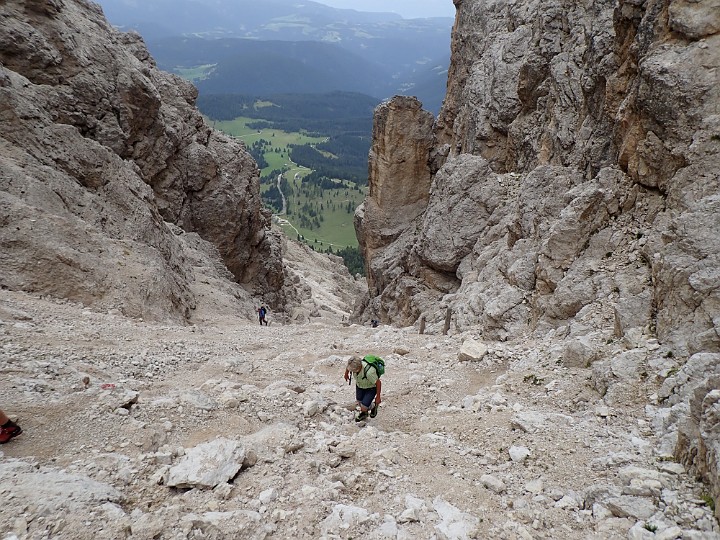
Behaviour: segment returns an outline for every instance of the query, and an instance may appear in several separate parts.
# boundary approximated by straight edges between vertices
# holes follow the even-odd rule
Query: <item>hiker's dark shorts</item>
[[[356,386],[356,400],[366,407],[366,408],[370,408],[370,406],[377,393],[377,387],[372,387],[367,389],[363,389]]]

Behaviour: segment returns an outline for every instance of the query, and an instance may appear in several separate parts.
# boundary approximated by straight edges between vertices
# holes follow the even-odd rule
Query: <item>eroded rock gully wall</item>
[[[279,241],[269,233],[269,216],[261,214],[258,171],[252,159],[242,146],[208,127],[194,106],[197,91],[187,82],[157,69],[139,35],[117,33],[105,20],[98,5],[80,0],[6,0],[0,4],[0,286],[45,293],[87,303],[118,307],[127,314],[149,318],[186,317],[196,304],[182,230],[171,231],[168,221],[213,243],[234,278],[252,292],[268,291],[270,301],[279,302],[283,276]]]
[[[399,236],[410,227],[427,206],[431,181],[429,158],[433,142],[432,130],[434,119],[432,114],[421,109],[421,103],[414,98],[398,96],[391,101],[380,105],[374,114],[373,139],[369,162],[369,184],[370,196],[360,208],[355,217],[355,225],[360,245],[368,261],[381,257],[385,248],[397,241]],[[387,284],[388,265],[394,264],[391,259],[387,264],[382,264],[380,273],[374,271],[375,266],[371,266],[367,275],[369,288],[377,292],[385,288]]]
[[[447,307],[452,309],[454,329],[476,331],[487,339],[508,339],[530,334],[559,337],[571,343],[565,355],[576,358],[577,347],[591,351],[582,361],[602,357],[605,342],[621,339],[631,347],[644,337],[656,337],[680,364],[697,355],[720,352],[720,4],[716,1],[644,0],[599,1],[455,0],[457,16],[453,35],[447,97],[433,129],[434,143],[417,157],[430,167],[432,178],[425,210],[410,214],[406,226],[393,230],[393,242],[376,243],[378,230],[366,216],[403,210],[397,203],[382,203],[379,195],[419,168],[415,163],[390,174],[377,164],[393,158],[381,152],[370,155],[370,195],[356,215],[372,285],[361,316],[410,326],[425,317],[428,331],[441,331]],[[697,436],[717,429],[715,386],[698,386],[678,455],[702,469],[719,495],[717,443]],[[396,119],[415,113],[417,105],[396,99],[391,102]],[[719,369],[716,357],[698,373],[705,380]],[[687,390],[688,375],[668,390],[667,398]],[[385,131],[416,131],[416,127],[392,126]]]

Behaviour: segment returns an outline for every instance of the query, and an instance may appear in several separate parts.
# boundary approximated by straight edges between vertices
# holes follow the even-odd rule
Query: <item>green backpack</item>
[[[366,355],[363,359],[367,364],[366,368],[365,366],[364,377],[367,377],[367,372],[370,366],[374,367],[379,378],[385,373],[385,363],[383,359],[379,357],[372,355]]]

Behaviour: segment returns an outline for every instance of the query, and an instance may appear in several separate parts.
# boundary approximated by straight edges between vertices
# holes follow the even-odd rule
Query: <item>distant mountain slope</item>
[[[334,44],[306,41],[297,42],[279,41],[261,41],[245,39],[219,39],[209,40],[193,37],[174,37],[151,42],[150,47],[160,66],[164,69],[176,71],[179,66],[188,67],[210,64],[214,65],[206,79],[195,82],[201,94],[224,94],[231,93],[257,95],[266,95],[286,93],[324,93],[337,90],[350,91],[381,97],[392,92],[390,73],[378,64],[374,64]]]
[[[187,34],[204,34],[208,37],[267,37],[258,34],[275,32],[273,39],[300,40],[298,39],[315,40],[323,36],[303,34],[303,29],[310,27],[321,29],[340,22],[350,22],[354,24],[374,24],[403,20],[399,15],[391,13],[371,13],[333,8],[313,1],[298,2],[293,0],[212,0],[158,0],[139,2],[135,0],[99,0],[100,4],[109,20],[120,27],[152,31],[146,37],[157,37]]]
[[[337,44],[371,62],[378,62],[390,66],[410,67],[418,61],[441,58],[449,54],[450,33],[453,21],[449,18],[405,19],[393,13],[367,13],[351,10],[336,9],[310,1],[299,3],[292,0],[266,0],[259,2],[248,0],[157,0],[151,2],[138,2],[134,0],[99,0],[108,18],[123,30],[133,29],[140,32],[147,42],[171,36],[193,36],[211,39],[233,37],[269,41],[317,41]]]
[[[449,56],[439,61],[429,62],[425,65],[417,67],[414,71],[403,78],[404,82],[402,86],[394,89],[394,93],[416,96],[422,103],[424,109],[437,113],[441,107],[446,93],[447,83],[447,67],[449,63]]]
[[[297,93],[343,90],[359,92],[384,98],[400,93],[416,95],[431,110],[437,113],[445,91],[446,77],[420,76],[429,66],[448,65],[452,18],[408,19],[389,13],[369,13],[331,8],[311,1],[299,3],[293,0],[267,0],[260,2],[245,0],[156,0],[152,2],[137,2],[133,0],[99,0],[109,19],[123,30],[135,29],[143,35],[151,52],[163,68],[178,73],[178,67],[191,68],[201,65],[217,64],[211,79],[199,85],[201,92],[238,93],[286,92]],[[279,42],[303,42],[307,44],[280,46]],[[244,42],[232,41],[227,38],[243,38]],[[322,45],[306,45],[314,40]],[[197,38],[205,38],[207,44],[202,44]]]

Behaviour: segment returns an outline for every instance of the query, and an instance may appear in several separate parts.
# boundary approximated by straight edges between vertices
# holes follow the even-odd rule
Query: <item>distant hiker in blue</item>
[[[260,306],[257,311],[258,312],[259,320],[260,325],[262,326],[263,324],[267,326],[268,324],[267,319],[266,321],[267,310],[264,306]]]

